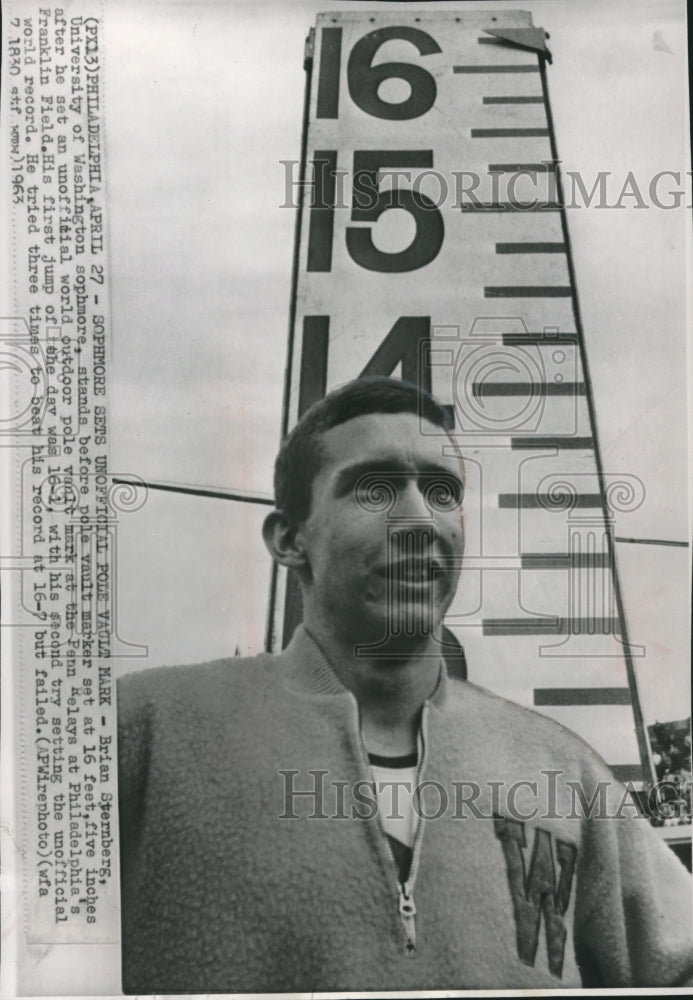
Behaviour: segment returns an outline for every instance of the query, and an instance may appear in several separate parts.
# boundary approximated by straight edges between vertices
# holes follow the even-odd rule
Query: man
[[[370,379],[348,383],[311,408],[282,445],[275,468],[276,509],[265,520],[264,539],[274,559],[297,574],[303,597],[303,621],[284,653],[132,674],[120,684],[120,791],[124,987],[127,992],[267,992],[680,985],[692,976],[689,882],[685,870],[636,811],[599,757],[564,727],[467,683],[446,678],[441,641],[441,622],[455,592],[463,553],[463,465],[446,431],[446,413],[428,394],[394,379]]]

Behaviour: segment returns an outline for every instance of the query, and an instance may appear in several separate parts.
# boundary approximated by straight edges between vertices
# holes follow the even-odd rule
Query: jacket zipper
[[[417,875],[424,825],[424,820],[419,816],[412,851],[412,857],[407,879],[403,884],[398,881],[399,887],[399,912],[405,933],[407,954],[413,958],[416,951],[416,907],[413,894]],[[428,701],[423,706],[420,731],[421,739],[421,758],[417,767],[415,788],[420,786],[426,762],[427,750],[427,727]],[[390,852],[389,846],[386,842],[387,851]]]
[[[406,946],[406,954],[410,957],[414,957],[416,950],[416,907],[413,894],[417,873],[423,833],[424,821],[419,817],[415,834],[410,867],[407,880],[402,883],[388,842],[382,819],[378,810],[377,820],[383,847],[398,888],[397,904],[399,917],[403,928]],[[420,732],[421,740],[421,753],[416,774],[416,787],[420,784],[426,761],[427,748],[426,744],[428,701],[425,701],[422,711]],[[357,710],[357,725],[359,741],[368,771],[372,780],[372,774],[368,760],[368,754],[361,736]]]

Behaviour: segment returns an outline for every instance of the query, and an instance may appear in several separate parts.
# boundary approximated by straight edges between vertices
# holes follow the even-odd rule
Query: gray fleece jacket
[[[124,989],[127,993],[522,989],[680,985],[692,980],[691,894],[688,873],[635,810],[598,755],[562,726],[465,682],[442,679],[423,711],[417,806],[421,814],[408,881],[401,887],[377,810],[354,697],[346,691],[307,632],[300,626],[287,650],[280,654],[147,671],[124,678],[119,685],[120,819]]]

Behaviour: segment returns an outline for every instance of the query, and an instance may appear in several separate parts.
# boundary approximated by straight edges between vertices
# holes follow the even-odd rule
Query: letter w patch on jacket
[[[551,834],[540,828],[536,829],[528,874],[523,850],[526,846],[525,822],[497,817],[494,822],[496,836],[502,843],[512,900],[516,927],[518,956],[524,964],[534,967],[538,945],[541,919],[543,914],[546,937],[549,971],[560,979],[562,973],[567,932],[563,918],[568,908],[577,858],[577,849],[574,844],[555,839],[555,855],[560,871],[557,878]]]

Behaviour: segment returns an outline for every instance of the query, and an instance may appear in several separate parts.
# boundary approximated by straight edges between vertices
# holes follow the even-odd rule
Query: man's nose
[[[388,518],[394,522],[407,522],[411,524],[418,523],[432,525],[433,521],[432,512],[426,501],[422,490],[417,482],[410,481],[401,485],[397,493],[396,503],[389,513]]]

